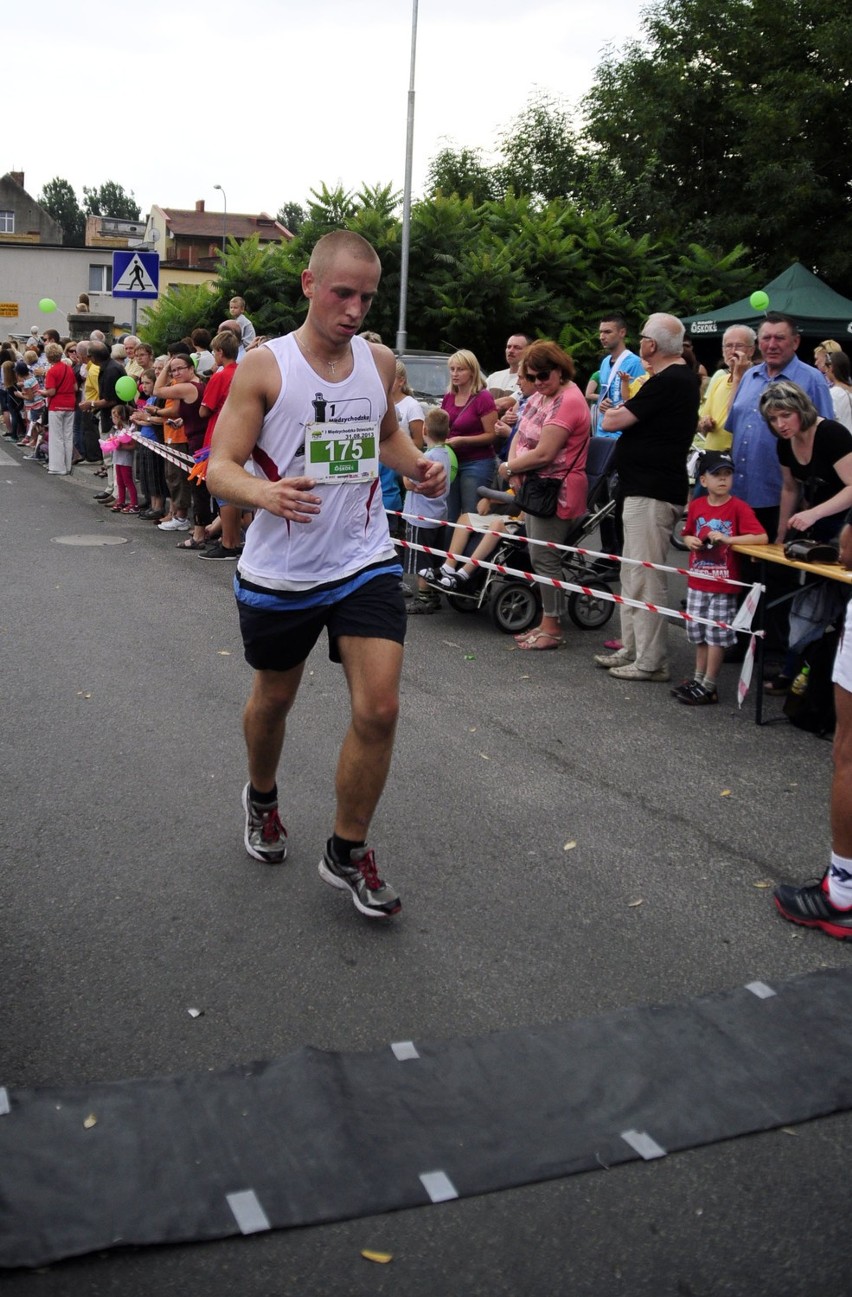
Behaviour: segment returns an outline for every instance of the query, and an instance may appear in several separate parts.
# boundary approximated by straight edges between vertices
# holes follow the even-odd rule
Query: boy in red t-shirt
[[[730,624],[736,614],[737,600],[734,590],[728,583],[739,579],[739,558],[731,547],[735,542],[766,543],[768,538],[751,508],[745,502],[731,495],[734,467],[732,457],[724,452],[708,451],[700,461],[700,483],[708,494],[691,500],[683,533],[685,542],[690,551],[690,573],[703,573],[702,578],[688,577],[687,615]],[[679,702],[692,706],[718,703],[717,680],[724,658],[725,649],[736,642],[736,631],[687,620],[687,637],[696,647],[695,677],[670,691]]]
[[[237,357],[239,349],[239,339],[231,331],[222,331],[215,336],[211,343],[212,354],[218,368],[209,379],[202,402],[202,414],[206,411],[209,415],[203,449],[209,451],[216,423],[225,404],[237,367]],[[221,538],[200,553],[199,558],[207,560],[237,561],[241,553],[240,530],[241,509],[227,502],[219,499],[218,503],[221,525]]]

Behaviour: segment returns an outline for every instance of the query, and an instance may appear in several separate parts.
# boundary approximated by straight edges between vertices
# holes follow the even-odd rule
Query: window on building
[[[8,210],[0,210],[0,234],[13,234],[15,231],[15,215],[14,211]]]
[[[109,293],[112,291],[112,265],[95,265],[89,264],[89,283],[88,292]]]

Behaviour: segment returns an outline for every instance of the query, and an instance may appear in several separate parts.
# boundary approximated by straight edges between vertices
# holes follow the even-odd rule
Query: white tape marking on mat
[[[745,985],[745,989],[749,991],[759,998],[764,999],[775,996],[776,992],[766,984],[760,981],[756,981]]]
[[[656,1143],[647,1133],[631,1130],[621,1132],[621,1137],[645,1160],[652,1160],[666,1155],[666,1150]]]
[[[419,1177],[432,1203],[437,1203],[458,1199],[458,1193],[447,1175],[442,1170],[428,1173],[422,1173]]]
[[[253,1189],[227,1194],[227,1201],[242,1234],[246,1235],[269,1230],[271,1225]]]
[[[412,1059],[416,1059],[420,1057],[415,1045],[412,1041],[392,1042],[391,1048],[394,1055],[398,1061],[406,1061]]]
[[[10,1106],[8,1092],[5,1087],[0,1087],[0,1115],[6,1115],[10,1113]]]

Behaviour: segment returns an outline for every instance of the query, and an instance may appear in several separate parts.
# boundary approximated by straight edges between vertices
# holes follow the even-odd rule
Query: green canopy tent
[[[820,340],[833,337],[847,350],[852,349],[852,301],[837,293],[799,263],[794,264],[763,287],[770,301],[766,310],[787,313],[795,319],[802,334]],[[718,310],[683,318],[688,334],[697,341],[705,339],[719,339],[731,324],[748,324],[757,330],[766,313],[755,311],[747,297]]]

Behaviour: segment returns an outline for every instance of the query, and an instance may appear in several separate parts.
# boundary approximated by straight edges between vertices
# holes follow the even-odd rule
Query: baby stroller
[[[474,612],[486,608],[496,628],[506,633],[519,634],[531,627],[541,616],[540,586],[523,578],[485,569],[476,569],[465,585],[464,592],[457,590],[446,594],[448,605],[459,612]],[[619,576],[619,565],[606,559],[594,559],[568,552],[563,558],[562,571],[566,582],[592,587],[592,593],[570,592],[567,597],[567,612],[572,622],[581,629],[599,629],[610,620],[616,605],[609,599],[596,596],[594,590],[606,596]],[[616,442],[614,438],[594,437],[590,439],[586,470],[588,480],[587,511],[568,535],[564,544],[578,548],[616,509],[609,488]],[[523,523],[510,519],[489,562],[525,573],[532,572],[530,547],[518,538],[526,535]],[[502,505],[511,507],[514,498],[506,492],[479,487],[479,495]]]

